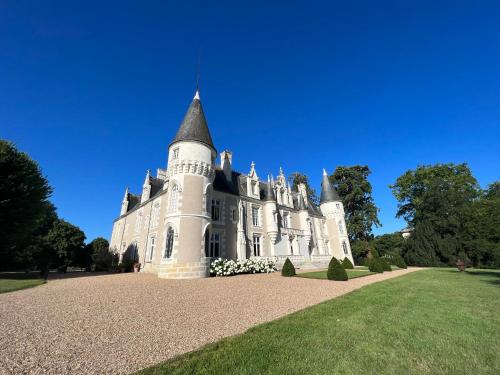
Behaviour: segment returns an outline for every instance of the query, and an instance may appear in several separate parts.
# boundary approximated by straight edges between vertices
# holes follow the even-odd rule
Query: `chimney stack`
[[[232,152],[228,150],[224,150],[220,155],[221,159],[221,167],[223,171],[227,181],[230,182],[232,181]]]

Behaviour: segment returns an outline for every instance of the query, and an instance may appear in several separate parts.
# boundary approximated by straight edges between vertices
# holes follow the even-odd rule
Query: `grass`
[[[370,374],[500,374],[500,271],[475,271],[463,273],[450,269],[431,269],[413,273],[365,287],[343,296],[303,310],[272,322],[253,327],[243,334],[222,340],[140,372],[142,374]]]
[[[10,279],[1,277],[0,280],[0,293],[4,293],[24,289],[34,287],[46,282],[42,279]]]
[[[327,270],[322,270],[324,271],[318,271],[303,273],[299,273],[295,276],[300,277],[318,279],[327,279]],[[349,279],[354,279],[354,278],[366,276],[374,274],[374,272],[371,272],[367,270],[346,269],[346,273],[347,273]]]

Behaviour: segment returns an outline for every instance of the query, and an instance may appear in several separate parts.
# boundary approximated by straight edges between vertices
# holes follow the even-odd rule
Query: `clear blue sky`
[[[285,172],[302,171],[318,190],[323,166],[330,172],[338,165],[367,164],[373,170],[370,179],[383,226],[374,233],[390,232],[401,229],[405,223],[394,218],[397,204],[388,187],[400,174],[421,164],[444,162],[467,162],[483,187],[500,177],[500,2],[458,1],[434,1],[310,2],[217,2],[147,2],[7,1],[0,3],[0,138],[11,140],[38,161],[54,189],[53,199],[60,216],[81,227],[89,239],[99,236],[109,237],[113,219],[118,215],[125,186],[139,193],[146,170],[166,166],[166,151],[194,93],[198,50],[202,50],[201,97],[217,150],[232,149],[236,169],[246,173],[253,159],[261,178],[283,166]]]

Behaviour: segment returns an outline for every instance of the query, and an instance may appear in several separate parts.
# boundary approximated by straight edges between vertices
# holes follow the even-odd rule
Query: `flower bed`
[[[265,273],[276,272],[275,262],[267,259],[252,259],[240,260],[236,261],[219,258],[211,262],[210,269],[210,276],[231,276],[239,274]]]

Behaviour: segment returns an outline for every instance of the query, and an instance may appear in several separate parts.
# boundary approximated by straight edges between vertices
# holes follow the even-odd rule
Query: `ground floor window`
[[[210,240],[208,252],[208,257],[220,257],[220,233],[214,231],[210,237]]]
[[[260,236],[256,235],[254,235],[253,238],[253,255],[256,256],[260,256],[261,254],[261,249]]]

